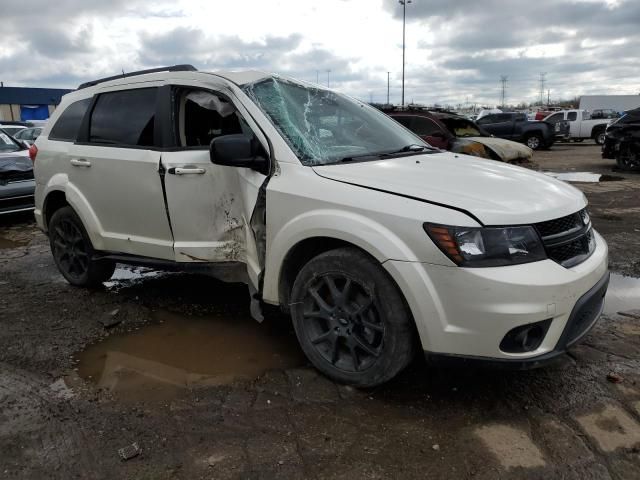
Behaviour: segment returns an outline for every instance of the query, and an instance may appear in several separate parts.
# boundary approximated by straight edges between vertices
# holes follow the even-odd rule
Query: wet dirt
[[[605,304],[604,313],[609,314],[613,314],[623,311],[636,310],[640,309],[640,278],[631,277],[618,274],[612,274],[611,276],[607,294],[605,298]]]
[[[273,322],[259,324],[250,317],[204,316],[184,316],[167,312],[155,312],[154,318],[155,323],[125,335],[114,335],[99,343],[93,344],[75,357],[79,360],[78,375],[102,388],[112,391],[119,399],[134,401],[163,400],[174,396],[184,389],[227,384],[240,380],[251,380],[272,369],[284,369],[303,365],[305,361],[294,334],[283,326]]]

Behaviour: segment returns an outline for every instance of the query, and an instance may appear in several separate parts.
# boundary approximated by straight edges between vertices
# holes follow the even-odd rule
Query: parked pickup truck
[[[558,122],[565,121],[569,122],[569,134],[564,138],[577,141],[581,141],[585,139],[593,139],[598,145],[602,145],[604,142],[606,126],[612,121],[607,118],[592,119],[590,112],[583,110],[564,110],[551,114],[543,120],[554,124]]]
[[[517,141],[525,144],[533,150],[550,148],[555,141],[555,126],[549,123],[542,121],[531,121],[527,119],[527,115],[523,113],[511,112],[502,112],[504,113],[491,114],[479,119],[476,123],[481,126],[492,135],[502,138]]]

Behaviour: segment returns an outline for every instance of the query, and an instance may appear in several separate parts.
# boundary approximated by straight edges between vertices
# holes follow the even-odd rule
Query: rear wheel
[[[538,134],[531,134],[526,137],[525,142],[526,145],[533,150],[537,150],[541,148],[543,143],[542,141],[542,137]]]
[[[309,261],[300,271],[294,283],[291,296],[293,324],[302,349],[314,366],[329,377],[339,382],[360,387],[371,387],[388,381],[404,368],[414,356],[414,328],[411,316],[398,289],[379,264],[357,249],[341,248],[321,254]]]
[[[58,209],[53,215],[48,225],[51,250],[57,267],[62,274],[69,283],[76,286],[91,287],[99,286],[102,282],[108,280],[112,275],[115,269],[115,263],[107,260],[94,260],[94,249],[80,219],[74,210],[69,206]]]

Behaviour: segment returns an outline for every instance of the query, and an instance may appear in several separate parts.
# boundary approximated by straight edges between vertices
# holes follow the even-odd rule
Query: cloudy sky
[[[258,68],[326,85],[328,69],[331,87],[365,100],[386,101],[388,70],[391,74],[391,102],[400,102],[402,61],[402,9],[397,0],[129,0],[2,0],[0,56],[0,79],[6,85],[74,88],[83,81],[127,71],[177,63],[190,63],[202,70]],[[546,86],[553,100],[592,93],[640,94],[640,0],[414,0],[407,6],[406,101],[448,104],[498,104],[500,97],[500,75],[508,76],[507,97],[508,102],[535,101],[539,96],[541,72],[546,72]]]

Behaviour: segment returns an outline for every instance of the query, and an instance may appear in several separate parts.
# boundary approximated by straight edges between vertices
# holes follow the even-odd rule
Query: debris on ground
[[[131,444],[118,450],[118,453],[124,462],[125,461],[129,460],[137,456],[142,452],[137,442]]]
[[[618,383],[622,383],[624,380],[624,378],[618,374],[614,372],[609,372],[606,377],[609,382],[617,384]]]
[[[119,324],[122,320],[118,317],[119,309],[117,308],[113,310],[104,314],[100,317],[99,322],[106,328],[111,328]]]

